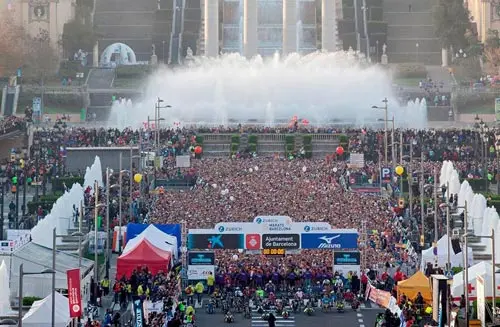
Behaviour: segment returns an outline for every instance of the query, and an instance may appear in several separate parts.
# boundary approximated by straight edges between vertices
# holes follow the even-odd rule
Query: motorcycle
[[[225,323],[232,323],[234,322],[234,318],[232,314],[228,311],[225,315],[224,320]]]

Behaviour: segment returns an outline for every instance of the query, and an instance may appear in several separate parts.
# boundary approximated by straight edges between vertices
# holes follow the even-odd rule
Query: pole
[[[155,116],[154,120],[155,124],[155,134],[154,143],[156,149],[157,146],[157,130],[156,128],[158,112],[158,105],[159,105],[157,101],[155,104]]]
[[[493,228],[491,231],[491,236],[492,256],[492,313],[493,317],[492,321],[494,322],[495,321],[496,313],[496,269],[495,248],[495,232]]]
[[[51,321],[52,327],[55,327],[55,291],[56,287],[55,282],[56,278],[55,274],[56,258],[56,228],[53,228],[52,251],[52,269],[54,272],[52,275],[52,281],[51,298],[52,296],[51,303]]]
[[[5,181],[4,183],[3,178],[2,176],[1,183],[1,193],[0,212],[1,210],[0,217],[0,240],[3,240],[4,238],[4,199],[5,193],[4,195],[5,185]]]
[[[18,173],[16,170],[17,184],[15,185],[16,189],[15,197],[16,203],[16,208],[15,212],[16,216],[16,229],[19,229],[19,182]]]
[[[384,127],[385,133],[384,137],[385,149],[385,162],[387,165],[388,159],[388,133],[387,129],[388,117],[388,111],[387,98],[384,99],[385,104],[384,108],[385,112],[385,117],[384,122],[385,120]]]
[[[79,222],[78,229],[79,233],[82,233],[82,229],[83,213],[84,215],[83,208],[83,201],[81,201],[80,206]],[[79,235],[79,249],[78,253],[79,257],[79,267],[81,270],[82,253],[82,237],[83,236]],[[81,271],[80,272],[80,279],[81,277]]]
[[[129,216],[130,221],[132,221],[133,215],[133,209],[132,205],[133,199],[133,167],[132,169],[133,163],[133,149],[131,145],[130,150],[130,161],[129,166],[130,164],[129,175],[129,189],[130,187],[129,196]]]
[[[437,201],[438,197],[437,195],[438,191],[437,176],[437,171],[435,168],[434,173],[434,242],[436,242],[437,244],[439,234],[438,231],[438,208]]]
[[[461,251],[463,252],[465,257],[464,260],[464,283],[465,303],[465,322],[466,322],[465,326],[469,326],[469,302],[468,279],[468,239],[466,236],[464,239],[464,249]],[[464,225],[465,235],[468,231],[468,218],[467,201],[465,201],[464,208]],[[495,276],[491,277],[494,278]]]
[[[107,167],[106,170],[106,232],[106,250],[105,254],[106,260],[106,276],[109,276],[110,252],[110,245],[109,247],[110,239],[110,186],[110,182],[109,177],[110,173],[109,171],[109,167]]]
[[[448,239],[447,244],[447,267],[446,269],[448,273],[451,272],[451,255],[450,251],[451,251],[450,245],[451,241],[450,230],[450,216],[449,203],[450,193],[449,186],[449,182],[447,182],[447,193],[446,198],[447,196],[446,203],[446,234]]]
[[[412,164],[413,158],[413,143],[411,139],[410,144],[410,160],[408,168],[409,186],[409,211],[410,217],[413,217],[413,191],[412,192],[413,178]]]
[[[23,193],[23,199],[22,212],[23,218],[26,214],[26,190],[27,184],[26,169],[24,169],[24,176]]]
[[[425,221],[424,200],[424,169],[423,164],[424,160],[423,147],[421,150],[420,167],[421,171],[420,178],[420,193],[421,225],[421,237],[420,243],[422,247],[425,243],[425,236],[424,231]]]
[[[96,304],[97,302],[97,295],[98,275],[98,250],[97,252],[98,244],[98,212],[99,190],[99,186],[97,181],[95,181],[94,186],[95,205],[94,214],[94,269],[94,299]]]
[[[18,298],[19,296],[18,321],[18,326],[21,327],[22,327],[22,320],[23,314],[22,310],[23,296],[23,275],[24,273],[23,268],[23,264],[20,264],[19,269],[19,291]]]
[[[357,52],[361,52],[360,36],[359,32],[359,28],[358,9],[358,0],[354,0],[354,11],[355,25],[356,43],[356,50]]]
[[[400,131],[400,142],[399,146],[400,152],[400,159],[399,161],[402,166],[403,164],[403,133],[404,132]],[[401,197],[404,197],[403,186],[403,177],[401,174],[400,179],[400,191]],[[393,117],[393,131],[394,129],[394,115]]]
[[[120,162],[119,167],[120,170],[119,175],[119,223],[118,242],[118,253],[121,254],[122,233],[122,152],[120,152],[119,157]]]
[[[366,57],[369,63],[370,61],[371,63],[370,50],[370,44],[368,31],[367,22],[367,9],[366,0],[363,0],[363,16],[364,30],[366,45]]]

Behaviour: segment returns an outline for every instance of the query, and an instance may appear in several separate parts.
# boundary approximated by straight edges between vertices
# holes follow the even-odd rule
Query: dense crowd
[[[22,128],[25,126],[25,119],[20,117],[14,116],[6,116],[1,120],[0,121],[0,135],[9,133]]]

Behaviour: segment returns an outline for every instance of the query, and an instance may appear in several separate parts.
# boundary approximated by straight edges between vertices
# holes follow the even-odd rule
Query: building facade
[[[472,17],[472,21],[476,24],[478,36],[478,38],[481,42],[485,42],[488,34],[488,30],[500,30],[500,2],[496,1],[472,0],[468,0],[467,4],[469,10]]]

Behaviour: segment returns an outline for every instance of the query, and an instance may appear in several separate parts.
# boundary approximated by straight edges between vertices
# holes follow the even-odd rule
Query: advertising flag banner
[[[134,323],[134,327],[144,327],[144,318],[143,305],[143,301],[138,297],[134,297],[133,300]]]
[[[72,269],[67,271],[68,295],[70,318],[77,318],[82,316],[81,290],[80,283],[80,269]]]

